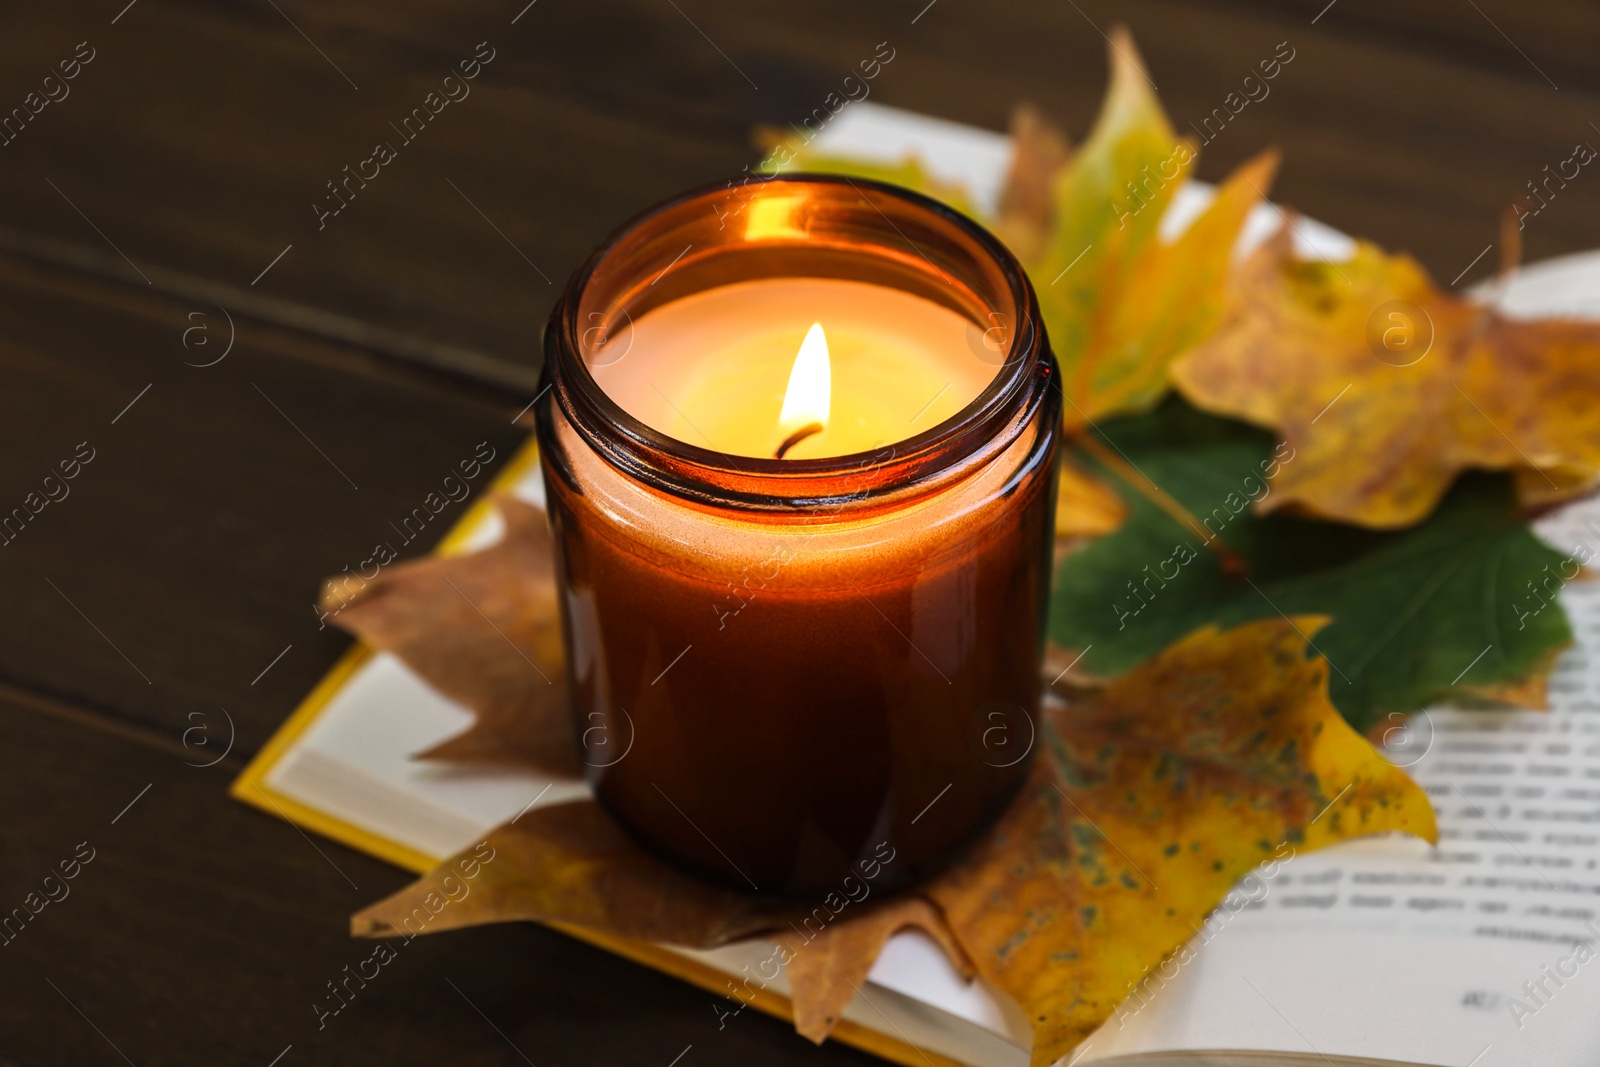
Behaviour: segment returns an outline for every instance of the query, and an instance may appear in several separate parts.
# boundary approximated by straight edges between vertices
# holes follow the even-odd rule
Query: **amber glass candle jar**
[[[596,796],[639,842],[682,869],[742,890],[793,896],[829,891],[852,875],[886,889],[931,873],[1000,815],[1025,778],[1033,744],[1051,557],[1060,389],[1033,292],[1017,261],[977,224],[931,200],[885,184],[823,176],[791,176],[686,194],[622,227],[574,274],[544,335],[547,387],[536,408],[556,557],[576,730]]]

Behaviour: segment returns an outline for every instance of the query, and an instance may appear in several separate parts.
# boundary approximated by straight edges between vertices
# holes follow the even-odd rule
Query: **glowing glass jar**
[[[626,224],[578,269],[553,313],[545,336],[547,389],[535,407],[556,555],[576,730],[596,796],[640,842],[683,869],[739,889],[792,896],[823,891],[871,867],[879,887],[903,886],[933,871],[999,816],[1026,777],[1034,736],[1051,558],[1060,388],[1032,289],[1016,260],[977,224],[931,200],[885,184],[823,176],[793,176],[684,194]]]

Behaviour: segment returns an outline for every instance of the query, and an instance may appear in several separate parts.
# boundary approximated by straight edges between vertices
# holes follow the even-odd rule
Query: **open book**
[[[1244,878],[1188,945],[1134,986],[1117,1014],[1070,1057],[1070,1063],[1336,1064],[1394,1062],[1461,1067],[1532,1063],[1592,1067],[1600,1058],[1600,767],[1600,583],[1574,582],[1560,593],[1580,637],[1551,680],[1551,712],[1430,710],[1391,732],[1389,750],[1429,792],[1439,814],[1439,847],[1408,838],[1365,839],[1266,866]],[[325,678],[233,786],[234,797],[413,870],[426,869],[527,807],[582,797],[587,787],[522,771],[469,768],[409,758],[470,724],[470,713],[436,694],[394,658],[357,647]],[[965,986],[931,940],[909,931],[892,938],[834,1036],[903,1064],[1027,1065],[1032,1033],[1014,1004],[981,981]],[[847,107],[818,138],[831,150],[891,160],[914,150],[934,173],[969,185],[979,203],[994,203],[1009,152],[1002,136],[861,102]],[[706,988],[708,1008],[726,1023],[744,1007],[730,996],[731,979],[773,955],[762,941],[701,952],[570,932]],[[1522,272],[1501,301],[1511,313],[1600,315],[1599,254],[1555,261]],[[1540,523],[1540,532],[1561,551],[1600,553],[1600,502],[1578,504]],[[479,500],[440,548],[468,552],[499,537],[499,517]],[[531,445],[501,472],[497,487],[542,505],[543,493]],[[1333,259],[1349,254],[1349,238],[1307,220],[1295,232],[1303,254]],[[1211,196],[1204,186],[1190,186],[1163,224],[1178,230]],[[786,1015],[786,980],[781,974],[755,994],[755,1008]],[[1253,245],[1279,224],[1275,208],[1263,205],[1241,242]]]

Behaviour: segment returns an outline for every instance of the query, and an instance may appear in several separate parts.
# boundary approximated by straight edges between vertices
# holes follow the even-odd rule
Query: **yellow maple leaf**
[[[1417,262],[1361,241],[1351,259],[1336,264],[1299,260],[1285,229],[1255,253],[1238,274],[1228,315],[1216,334],[1185,355],[1172,370],[1177,388],[1198,407],[1276,430],[1293,450],[1294,461],[1282,465],[1261,510],[1290,506],[1309,515],[1379,528],[1407,527],[1428,516],[1461,471],[1472,468],[1512,470],[1523,502],[1543,505],[1592,489],[1600,475],[1600,324],[1554,319],[1519,321],[1440,291]]]
[[[1118,29],[1110,45],[1112,75],[1107,97],[1091,136],[1053,181],[1055,211],[1040,256],[1023,260],[1038,293],[1047,331],[1062,371],[1069,430],[1110,417],[1149,410],[1167,392],[1170,361],[1213,329],[1221,314],[1227,274],[1237,237],[1249,212],[1268,190],[1277,164],[1272,152],[1244,164],[1225,182],[1208,208],[1172,242],[1160,237],[1161,220],[1199,157],[1192,139],[1177,137],[1161,108],[1130,37]]]
[[[1241,876],[1265,861],[1268,874],[1288,856],[1358,835],[1401,830],[1433,841],[1438,837],[1432,807],[1423,791],[1346,723],[1327,697],[1327,662],[1306,656],[1308,638],[1326,619],[1265,620],[1226,631],[1205,627],[1055,718],[1024,796],[967,858],[920,890],[939,905],[978,972],[1016,999],[1035,1029],[1032,1064],[1047,1067],[1096,1029],[1149,971],[1185,943]]]

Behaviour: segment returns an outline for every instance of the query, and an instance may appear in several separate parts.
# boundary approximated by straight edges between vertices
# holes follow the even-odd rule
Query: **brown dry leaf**
[[[796,902],[755,897],[706,884],[678,872],[635,844],[597,803],[580,801],[534,809],[489,833],[485,840],[456,854],[411,885],[351,917],[352,935],[379,938],[441,932],[494,922],[530,921],[581,926],[614,936],[707,949],[752,936],[771,935],[781,947],[777,957],[787,966],[796,1030],[817,1043],[824,1040],[869,973],[888,938],[902,929],[919,929],[936,941],[965,978],[973,976],[973,966],[936,906],[916,895],[893,897],[882,903],[842,902],[838,913]]]
[[[483,550],[466,556],[437,556],[393,566],[348,596],[332,580],[325,586],[321,606],[335,623],[374,648],[394,653],[436,690],[473,711],[478,719],[472,727],[420,754],[433,759],[525,766],[564,777],[578,777],[581,773],[571,732],[549,534],[543,513],[522,501],[503,495],[494,499],[507,527],[503,539]]]
[[[1438,290],[1417,262],[1362,242],[1351,260],[1331,264],[1296,259],[1287,229],[1256,252],[1237,275],[1229,313],[1215,335],[1189,352],[1172,368],[1175,385],[1197,406],[1276,430],[1294,451],[1259,506],[1264,512],[1289,505],[1309,515],[1380,528],[1408,527],[1429,514],[1461,471],[1471,468],[1511,469],[1525,504],[1548,504],[1592,489],[1600,474],[1600,324],[1561,320],[1514,320]]]
[[[820,933],[793,952],[787,963],[796,1032],[819,1044],[829,1035],[846,1007],[856,995],[889,938],[903,929],[919,929],[938,943],[963,977],[969,981],[976,971],[939,910],[921,896],[903,896],[870,911],[823,927]]]
[[[437,932],[495,922],[523,920],[573,924],[623,937],[709,948],[769,929],[798,908],[708,885],[676,871],[634,843],[595,801],[578,801],[533,809],[489,833],[484,842],[458,853],[406,888],[352,916],[351,930],[356,936],[384,937]]]
[[[1237,880],[1259,864],[1356,835],[1398,830],[1435,840],[1433,809],[1424,793],[1347,725],[1327,698],[1327,661],[1306,657],[1307,637],[1325,619],[1265,620],[1222,632],[1212,627],[1199,630],[1105,689],[1054,715],[1025,794],[970,855],[921,890],[938,904],[981,975],[1013,996],[1035,1026],[1033,1065],[1044,1067],[1066,1054],[1102,1023],[1151,968],[1185,943]]]
[[[992,229],[1024,263],[1033,260],[1043,253],[1056,218],[1053,188],[1056,175],[1067,163],[1071,155],[1070,145],[1065,134],[1032,105],[1024,104],[1014,110],[1011,123],[1012,156],[998,202],[998,211]]]

